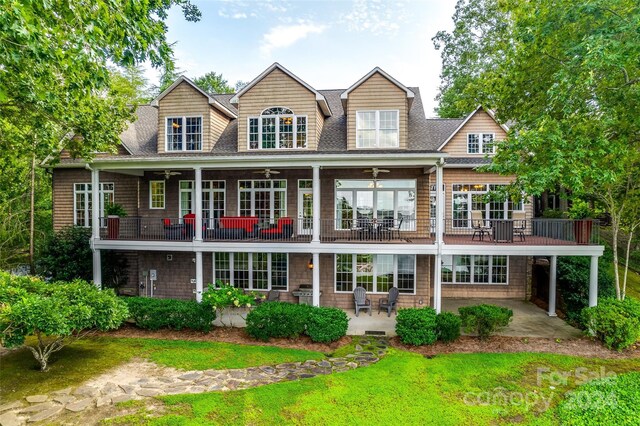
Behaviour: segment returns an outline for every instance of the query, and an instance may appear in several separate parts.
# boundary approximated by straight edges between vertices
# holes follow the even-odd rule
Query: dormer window
[[[356,111],[356,148],[395,148],[399,147],[399,110],[374,110],[372,111]]]
[[[166,151],[202,151],[203,128],[201,116],[193,117],[182,116],[184,117],[166,117]]]
[[[250,117],[248,120],[248,131],[249,149],[253,150],[262,149],[286,149],[307,148],[307,116],[296,116],[291,109],[280,107],[272,107],[264,110],[259,117]]]
[[[491,154],[495,153],[495,146],[494,141],[495,135],[492,133],[468,133],[467,136],[467,142],[468,154]]]

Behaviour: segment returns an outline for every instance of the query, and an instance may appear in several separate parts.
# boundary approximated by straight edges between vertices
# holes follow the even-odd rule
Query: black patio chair
[[[391,311],[395,311],[397,316],[397,306],[396,308],[397,300],[399,295],[399,291],[397,287],[393,287],[389,290],[387,298],[383,298],[379,300],[379,307],[378,314],[380,314],[381,310],[384,309],[387,311],[387,316],[390,317]]]
[[[368,310],[371,317],[371,302],[366,296],[366,288],[359,286],[354,289],[354,296],[355,312],[356,318],[359,314],[359,311],[363,309]]]

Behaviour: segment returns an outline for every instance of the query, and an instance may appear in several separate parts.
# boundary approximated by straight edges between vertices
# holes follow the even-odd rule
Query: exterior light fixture
[[[314,266],[313,261],[313,257],[311,257],[308,262],[307,267],[309,270],[313,270]]]

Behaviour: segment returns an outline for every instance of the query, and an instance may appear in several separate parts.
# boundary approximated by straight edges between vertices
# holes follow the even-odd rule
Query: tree
[[[249,84],[250,83],[240,80],[238,80],[235,84],[235,91],[236,93],[243,89],[245,86]]]
[[[149,102],[152,98],[152,94],[148,86],[148,80],[144,75],[143,69],[139,66],[131,66],[122,67],[114,67],[110,69],[111,79],[111,87],[113,91],[126,99],[130,105],[136,106],[140,104]]]
[[[622,218],[629,205],[624,201],[637,185],[637,180],[629,185],[629,177],[640,169],[640,7],[635,0],[597,0],[576,3],[570,0],[547,1],[486,0],[479,2],[460,0],[454,16],[455,29],[453,33],[439,33],[435,38],[436,46],[443,49],[443,87],[441,91],[442,108],[470,109],[478,104],[494,109],[499,122],[512,124],[508,138],[500,147],[491,164],[485,170],[517,177],[509,189],[514,196],[525,191],[533,196],[559,186],[570,189],[574,196],[598,200],[610,214],[613,238],[616,248]],[[614,250],[617,297],[622,297],[618,273],[618,251]]]
[[[38,274],[56,281],[70,281],[75,279],[92,280],[92,252],[89,243],[91,233],[91,229],[77,226],[71,226],[62,229],[47,239],[40,250],[37,268]]]
[[[4,272],[0,272],[0,341],[4,347],[12,347],[27,346],[40,364],[41,372],[48,369],[50,356],[69,344],[98,330],[104,331],[118,328],[128,316],[128,311],[125,303],[116,297],[112,290],[100,290],[85,281],[64,282],[47,284],[32,277],[14,277]],[[24,344],[27,336],[33,336],[37,338],[33,344]]]
[[[227,80],[223,78],[222,74],[218,74],[212,71],[194,79],[194,83],[203,90],[208,93],[216,94],[227,93],[234,93],[234,88],[230,87]]]

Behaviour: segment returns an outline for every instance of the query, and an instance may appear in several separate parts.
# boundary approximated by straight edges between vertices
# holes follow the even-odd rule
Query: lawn
[[[430,359],[417,354],[392,349],[389,354],[378,363],[368,367],[343,373],[303,380],[269,385],[242,391],[170,396],[162,398],[166,406],[163,415],[149,419],[149,411],[143,408],[139,413],[109,420],[109,424],[198,425],[206,424],[252,425],[305,424],[346,425],[353,424],[435,424],[442,425],[511,423],[538,424],[558,424],[556,406],[562,400],[564,393],[580,384],[576,376],[614,372],[619,374],[640,369],[640,359],[602,360],[555,355],[523,353],[513,354],[468,354],[440,355]],[[538,369],[570,374],[565,383],[561,376],[544,373],[538,382]]]
[[[640,300],[640,274],[630,269],[628,271],[627,285],[626,290],[626,294]],[[624,277],[624,267],[619,267],[619,269],[621,284]]]
[[[304,350],[288,349],[266,346],[253,346],[214,342],[206,342],[98,337],[78,341],[53,355],[49,372],[43,373],[37,370],[37,364],[29,350],[25,349],[13,351],[0,357],[0,400],[14,400],[30,394],[43,393],[71,386],[76,386],[83,381],[100,374],[135,357],[150,359],[160,365],[186,370],[238,368],[324,358],[322,353]]]

